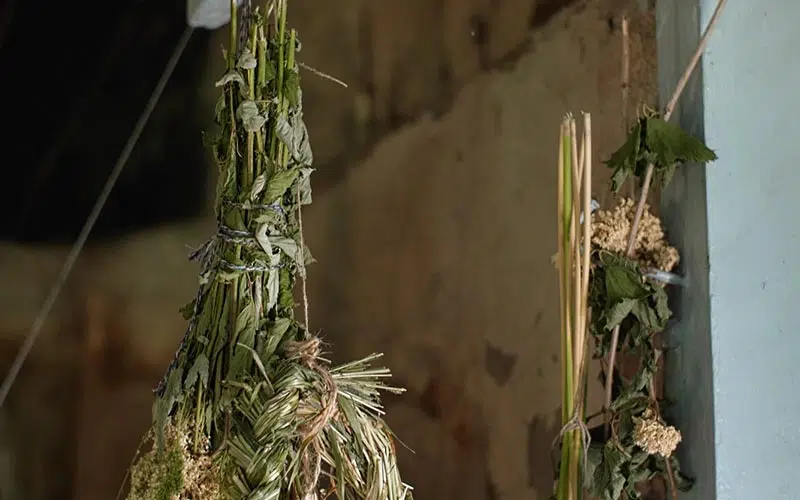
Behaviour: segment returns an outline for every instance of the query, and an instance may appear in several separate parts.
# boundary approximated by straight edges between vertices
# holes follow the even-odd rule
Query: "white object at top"
[[[203,28],[211,30],[217,29],[230,22],[230,17],[231,9],[230,0],[187,0],[187,24],[193,28]],[[238,7],[242,4],[244,0],[236,0]]]

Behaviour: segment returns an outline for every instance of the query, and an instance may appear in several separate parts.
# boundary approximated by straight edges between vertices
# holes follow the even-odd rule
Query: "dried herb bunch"
[[[660,220],[648,211],[646,204],[638,222],[639,230],[633,239],[629,238],[636,214],[634,200],[621,198],[613,209],[592,214],[592,237],[590,289],[590,304],[592,315],[589,328],[595,343],[594,358],[605,359],[613,348],[620,355],[633,355],[638,361],[638,370],[631,376],[624,376],[617,371],[613,372],[612,399],[605,410],[607,427],[596,428],[596,438],[589,447],[584,483],[591,494],[601,499],[640,498],[637,485],[661,475],[673,489],[686,490],[692,482],[680,473],[679,463],[673,453],[681,438],[679,431],[664,422],[656,396],[655,379],[661,353],[657,336],[666,328],[671,313],[664,284],[651,277],[653,270],[671,272],[678,261],[678,252],[667,243]],[[613,170],[612,189],[617,192],[631,174],[642,181],[649,165],[653,165],[654,174],[666,185],[676,165],[681,162],[705,163],[716,159],[716,155],[699,140],[664,120],[654,112],[647,109],[632,128],[626,142],[606,163]],[[614,331],[619,335],[615,344]]]
[[[402,391],[382,384],[390,371],[369,366],[379,355],[335,367],[320,356],[321,343],[295,315],[293,292],[297,276],[303,278],[311,257],[303,242],[299,208],[311,202],[310,180],[312,155],[303,119],[302,100],[296,55],[300,45],[295,31],[286,29],[287,0],[270,2],[265,11],[238,13],[233,0],[228,70],[217,84],[222,93],[215,111],[220,133],[212,145],[220,171],[217,199],[218,233],[193,255],[202,267],[198,297],[182,310],[190,325],[166,377],[157,389],[153,427],[148,436],[153,448],[136,460],[131,471],[130,500],[282,499],[359,498],[374,500],[411,499],[410,488],[402,482],[397,467],[392,434],[382,418],[379,390]]]
[[[564,374],[567,390],[563,393],[564,423],[559,440],[561,461],[553,499],[576,500],[588,495],[601,500],[641,499],[640,485],[659,477],[664,479],[674,500],[678,499],[678,493],[691,487],[692,481],[682,474],[674,452],[681,440],[681,433],[665,421],[655,381],[661,355],[659,334],[663,332],[671,316],[665,277],[679,261],[678,252],[667,242],[659,219],[648,210],[647,201],[652,181],[657,180],[662,187],[669,183],[676,167],[682,163],[702,164],[716,160],[716,154],[701,141],[668,122],[677,102],[701,56],[727,0],[718,0],[716,8],[662,115],[645,108],[629,131],[626,141],[605,163],[612,171],[611,190],[616,194],[628,179],[637,180],[641,190],[638,200],[619,199],[616,207],[584,217],[591,209],[586,201],[580,218],[562,219],[564,200],[580,192],[561,181],[570,169],[564,160],[591,157],[591,143],[578,154],[573,140],[572,152],[559,143],[559,257],[571,253],[571,259],[556,259],[562,286],[570,275],[579,275],[589,270],[588,296],[573,300],[562,292],[562,337],[575,348],[574,335],[585,325],[595,345],[593,357],[605,361],[602,377],[605,387],[605,402],[602,411],[588,418],[581,414],[580,404],[586,397],[579,390],[587,386],[587,374],[574,366],[575,355],[562,348]],[[618,356],[628,355],[639,362],[635,374],[621,373],[615,363]],[[603,423],[589,429],[589,425],[596,416],[603,416]],[[591,233],[578,244],[574,234]],[[571,175],[580,178],[580,168],[573,168]],[[578,461],[575,453],[585,450]],[[573,236],[565,240],[566,230]]]

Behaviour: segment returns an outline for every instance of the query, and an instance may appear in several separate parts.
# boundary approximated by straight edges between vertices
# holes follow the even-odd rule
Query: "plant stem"
[[[696,67],[704,51],[711,34],[728,0],[719,0],[716,7],[692,57],[686,67],[665,109],[664,116],[665,121],[669,120],[680,97]],[[636,209],[632,223],[625,254],[629,257],[633,254],[639,225],[649,193],[655,166],[651,163],[647,167]],[[608,413],[612,400],[613,376],[615,368],[615,359],[619,341],[620,325],[613,329],[605,384],[606,434],[608,433]],[[670,479],[674,484],[674,479],[670,473]]]
[[[228,58],[228,69],[233,70],[236,64],[237,42],[237,23],[238,21],[237,4],[236,0],[230,0],[231,10],[230,9],[231,15],[230,23],[231,25]]]
[[[558,228],[559,250],[558,255],[560,294],[562,375],[562,425],[566,425],[572,415],[573,407],[573,356],[571,338],[571,324],[572,312],[570,308],[571,289],[569,276],[572,268],[570,259],[572,247],[570,233],[573,200],[570,132],[566,119],[561,125],[559,142],[558,171]],[[568,500],[571,496],[569,469],[571,462],[573,432],[566,432],[563,437],[557,494],[558,500]]]

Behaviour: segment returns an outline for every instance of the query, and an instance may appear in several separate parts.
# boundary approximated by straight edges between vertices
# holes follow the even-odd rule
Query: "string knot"
[[[325,362],[320,363],[321,345],[321,340],[315,336],[307,340],[287,342],[284,351],[289,357],[298,359],[302,365],[313,371],[319,376],[321,384],[318,401],[313,398],[306,399],[298,411],[304,416],[308,417],[300,427],[302,454],[302,467],[306,485],[301,494],[301,498],[315,498],[315,489],[321,475],[322,447],[320,436],[331,420],[335,419],[338,414],[338,387]]]

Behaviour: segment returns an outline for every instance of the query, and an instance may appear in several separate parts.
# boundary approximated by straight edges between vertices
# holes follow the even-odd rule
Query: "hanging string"
[[[57,278],[38,313],[28,334],[0,388],[0,407],[1,409],[23,365],[30,353],[77,260],[113,189],[161,96],[193,33],[193,28],[187,27],[180,39],[119,157],[81,230],[80,234],[72,246]]]
[[[302,211],[302,206],[300,188],[298,182],[297,197],[298,223],[299,229],[300,248],[302,265],[301,270],[301,287],[304,312],[304,320],[306,331],[310,333],[309,302],[307,288],[307,273],[305,263],[305,248],[303,224]]]

